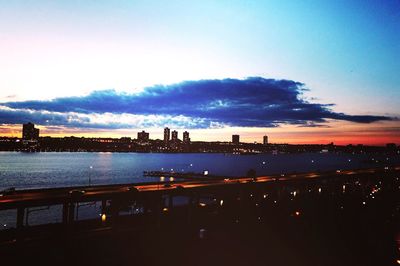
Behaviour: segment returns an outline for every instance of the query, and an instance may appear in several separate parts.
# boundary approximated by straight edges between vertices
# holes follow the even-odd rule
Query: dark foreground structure
[[[17,228],[1,231],[0,258],[3,265],[203,265],[398,265],[400,233],[400,167],[392,168],[304,174],[284,176],[254,177],[196,182],[178,181],[165,184],[103,186],[99,187],[15,192],[0,197],[0,209],[17,209]],[[30,208],[60,203],[63,207],[61,223],[28,226],[27,212]],[[76,206],[93,201],[101,202],[101,215],[98,219],[77,220]]]

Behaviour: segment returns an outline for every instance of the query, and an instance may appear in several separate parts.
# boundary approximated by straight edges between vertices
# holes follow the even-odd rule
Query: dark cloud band
[[[290,124],[302,126],[316,126],[330,119],[349,121],[359,123],[369,123],[377,121],[392,120],[392,117],[368,115],[350,115],[342,113],[333,112],[330,104],[310,103],[302,98],[302,94],[305,89],[304,84],[289,80],[266,79],[259,77],[254,77],[241,80],[235,79],[188,81],[170,85],[158,85],[146,88],[142,92],[133,94],[116,92],[112,90],[95,91],[86,96],[59,98],[47,101],[6,102],[1,105],[16,109],[27,109],[39,112],[45,111],[49,112],[87,114],[101,114],[108,113],[117,114],[177,116],[191,117],[203,122],[197,126],[203,128],[213,123],[230,126],[249,127],[273,127],[282,124]],[[6,118],[4,112],[0,118],[9,122],[17,117]]]

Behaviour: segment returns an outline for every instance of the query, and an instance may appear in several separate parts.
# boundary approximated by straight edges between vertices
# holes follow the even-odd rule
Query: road
[[[217,186],[251,182],[260,183],[278,181],[303,180],[326,177],[334,175],[343,176],[375,173],[377,171],[382,171],[383,169],[372,168],[374,169],[345,170],[333,172],[316,172],[296,174],[261,176],[254,178],[245,177],[241,178],[231,178],[202,181],[171,181],[155,183],[128,184],[112,185],[105,185],[85,187],[80,187],[58,188],[17,191],[9,193],[0,193],[0,210],[16,208],[20,205],[29,206],[35,206],[46,205],[46,201],[50,205],[64,202],[69,200],[73,197],[78,198],[80,202],[99,200],[99,199],[108,197],[115,194],[128,193],[132,191],[144,192],[165,191],[173,190],[178,188],[182,189],[186,189]],[[399,173],[400,166],[392,169]]]

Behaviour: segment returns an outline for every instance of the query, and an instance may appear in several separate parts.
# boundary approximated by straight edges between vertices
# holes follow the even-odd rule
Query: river
[[[18,152],[0,152],[0,190],[12,187],[18,189],[60,187],[71,186],[91,185],[147,182],[158,181],[158,178],[144,177],[142,171],[156,170],[161,171],[194,172],[200,173],[207,169],[210,174],[232,176],[244,176],[249,169],[255,169],[257,175],[276,174],[295,172],[325,171],[330,170],[374,167],[379,163],[371,163],[372,158],[380,163],[400,163],[400,155],[390,157],[365,154],[312,153],[290,154],[277,154],[239,155],[207,153],[123,153],[49,152],[28,153]]]

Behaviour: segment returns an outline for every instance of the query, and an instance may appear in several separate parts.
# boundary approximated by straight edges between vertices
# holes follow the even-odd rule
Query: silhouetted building
[[[164,127],[164,144],[167,146],[169,144],[170,136],[170,130],[167,126],[165,129]]]
[[[144,131],[144,129],[142,132],[138,132],[137,135],[137,137],[138,141],[142,142],[146,142],[149,141],[149,133]]]
[[[36,140],[36,142],[39,138],[39,129],[35,128],[34,124],[29,122],[30,123],[24,124],[23,123],[22,136],[23,140]]]
[[[190,141],[189,132],[185,131],[183,133],[183,143],[187,143],[186,144],[190,143]]]
[[[232,143],[235,144],[239,144],[240,140],[240,136],[238,135],[232,135]]]
[[[268,144],[268,136],[266,135],[264,136],[263,137],[263,144],[266,145]]]
[[[176,142],[178,139],[178,133],[175,129],[174,131],[172,131],[171,141],[174,142]]]
[[[386,146],[387,149],[396,149],[396,144],[394,143],[387,143]]]

